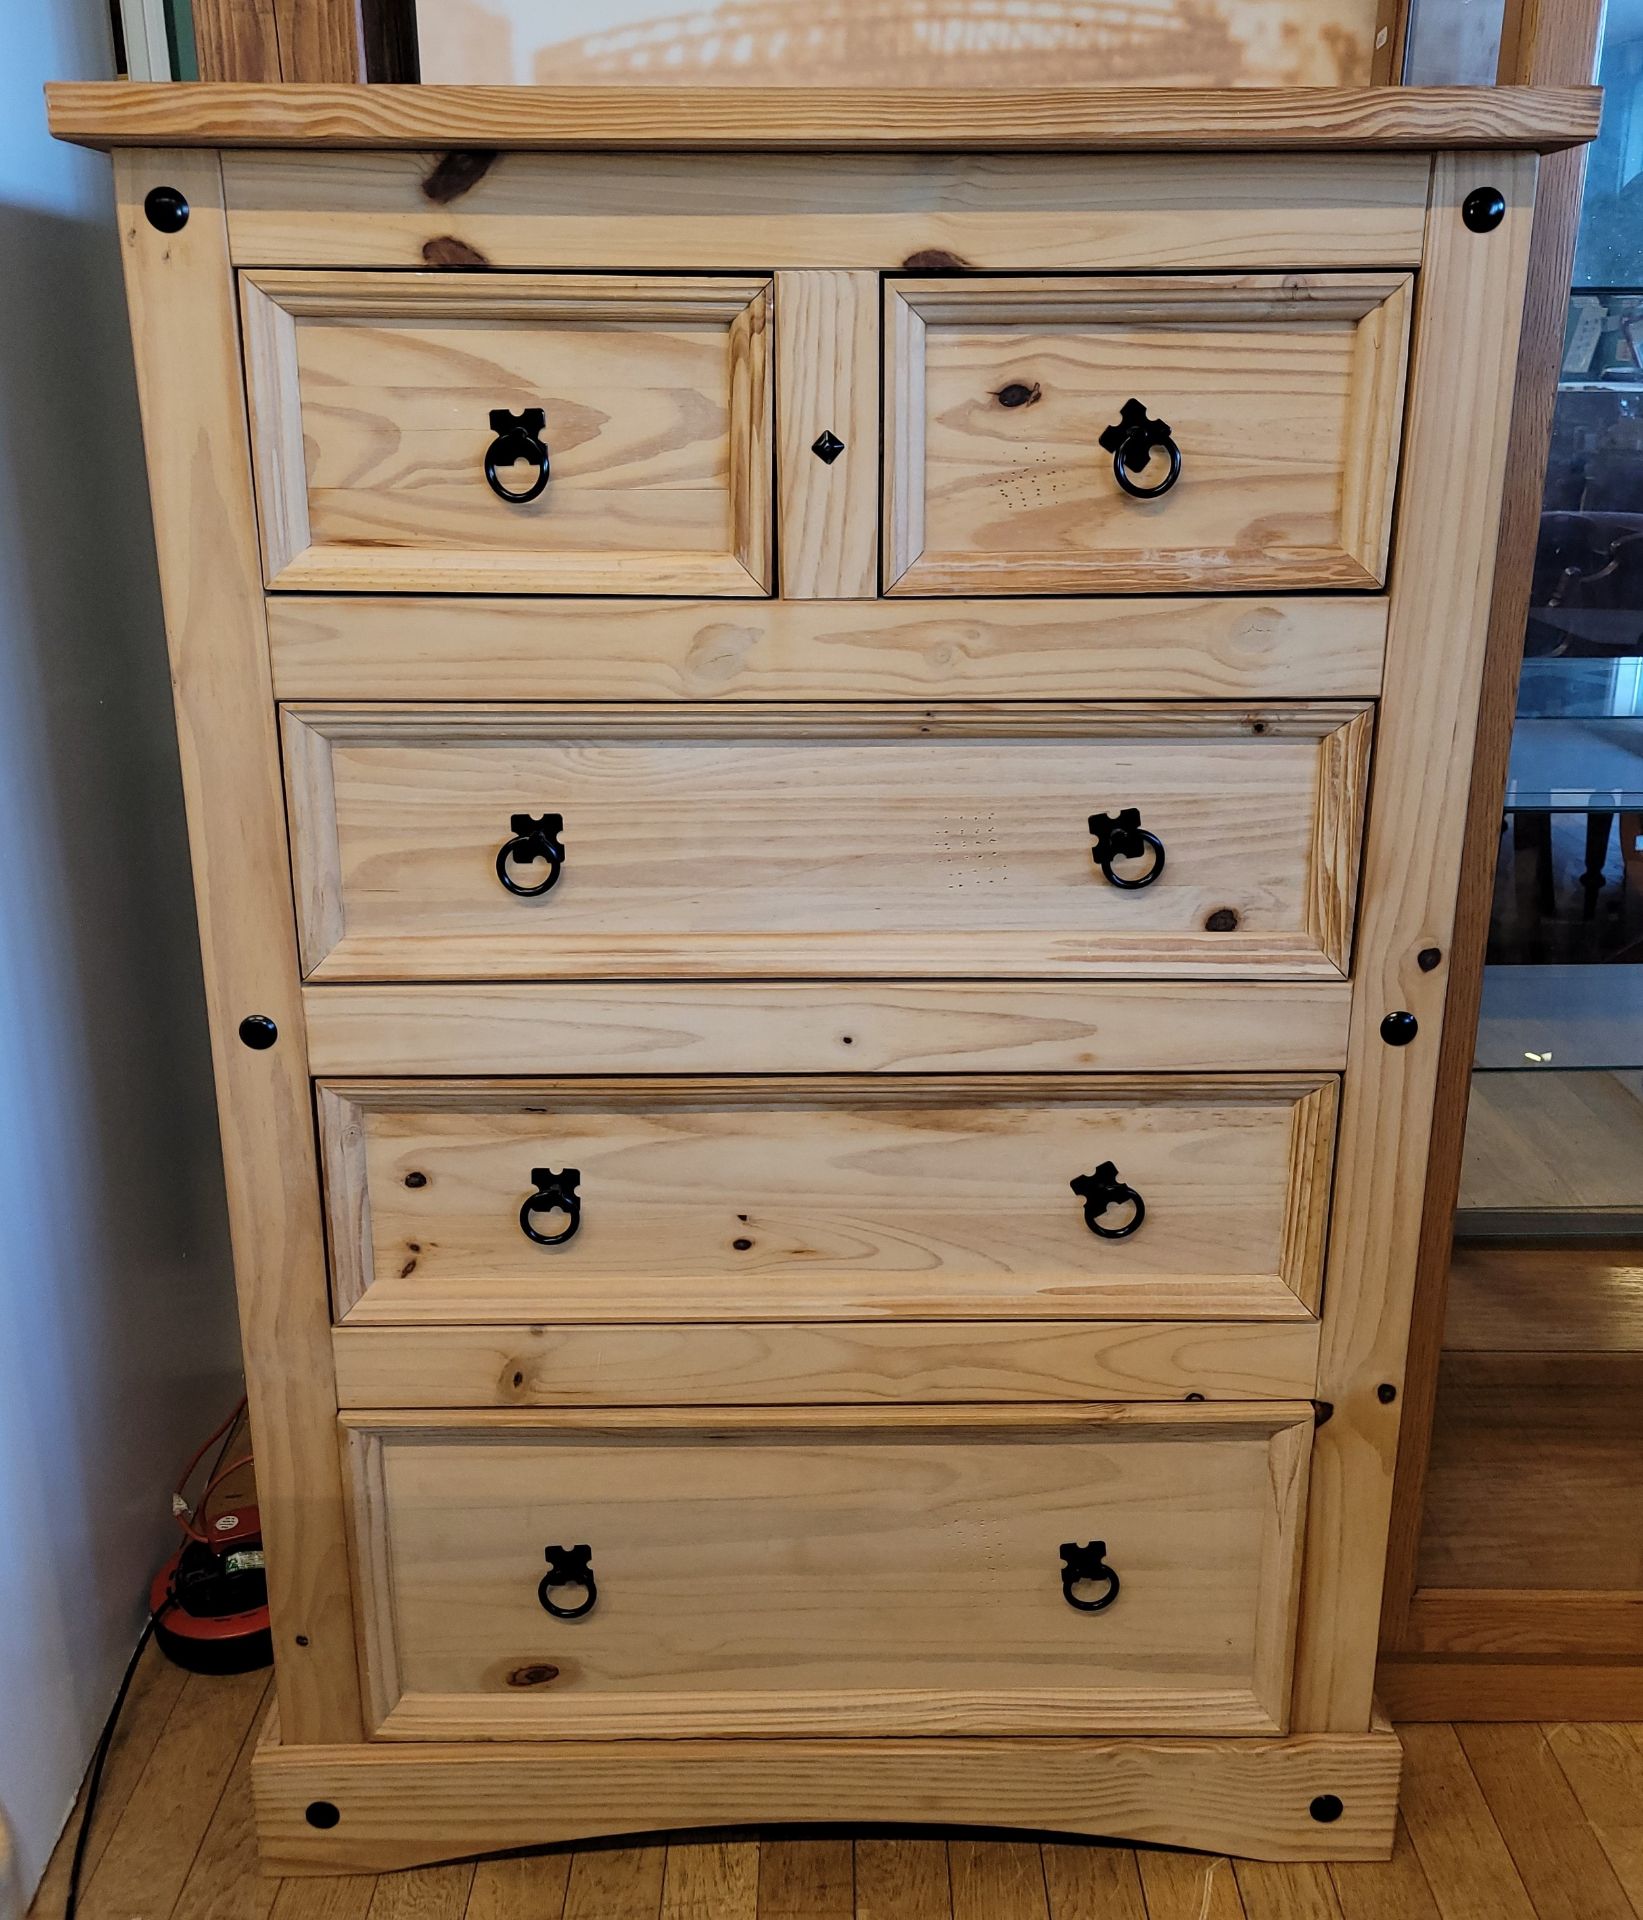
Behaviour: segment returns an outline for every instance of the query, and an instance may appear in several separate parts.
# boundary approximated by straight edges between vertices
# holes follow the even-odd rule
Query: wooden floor
[[[1643,1920],[1643,1726],[1418,1726],[1402,1730],[1408,1753],[1404,1823],[1391,1864],[1287,1868],[1126,1847],[907,1831],[739,1833],[630,1846],[590,1846],[379,1877],[269,1881],[256,1871],[247,1768],[268,1677],[186,1677],[151,1650],[141,1666],[108,1762],[82,1890],[82,1920],[616,1920],[1026,1920],[1536,1920]],[[33,1905],[34,1920],[60,1920],[76,1824],[71,1821]]]

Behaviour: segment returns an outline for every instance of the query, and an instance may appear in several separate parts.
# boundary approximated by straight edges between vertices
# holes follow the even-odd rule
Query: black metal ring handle
[[[520,1208],[519,1221],[522,1230],[529,1239],[540,1246],[557,1246],[569,1241],[580,1230],[581,1202],[577,1189],[580,1177],[579,1169],[567,1168],[559,1172],[546,1168],[532,1169],[531,1176],[536,1188],[525,1200]],[[549,1234],[539,1231],[532,1222],[532,1214],[559,1210],[566,1215],[566,1225],[556,1233]]]
[[[1093,1541],[1084,1544],[1064,1543],[1059,1549],[1062,1559],[1061,1584],[1064,1597],[1068,1604],[1080,1612],[1094,1613],[1104,1611],[1114,1603],[1120,1593],[1120,1580],[1116,1571],[1106,1563],[1106,1542]],[[1080,1584],[1102,1582],[1105,1590],[1095,1599],[1079,1599],[1074,1590]]]
[[[1071,1190],[1082,1199],[1085,1223],[1090,1231],[1100,1237],[1111,1239],[1125,1239],[1139,1230],[1145,1218],[1146,1208],[1141,1194],[1121,1179],[1114,1163],[1109,1161],[1098,1165],[1093,1174],[1076,1177],[1070,1183]],[[1125,1225],[1114,1227],[1100,1225],[1100,1217],[1109,1207],[1125,1204],[1133,1206],[1133,1216]]]
[[[498,851],[495,864],[498,879],[506,890],[521,898],[538,898],[553,889],[561,876],[566,854],[559,837],[563,830],[563,816],[555,812],[538,816],[517,813],[509,818],[512,837]],[[521,885],[510,875],[510,863],[527,864],[538,860],[547,862],[549,870],[546,878],[534,886]]]
[[[506,409],[491,410],[488,421],[496,437],[484,455],[484,476],[495,494],[509,504],[525,504],[540,496],[550,478],[550,458],[548,449],[540,437],[545,427],[545,412],[540,408],[530,408],[517,415]],[[498,468],[509,467],[521,460],[537,467],[536,477],[526,491],[513,492],[502,481]]]
[[[1089,816],[1088,829],[1094,840],[1092,859],[1109,883],[1123,890],[1137,890],[1151,885],[1162,875],[1166,862],[1166,848],[1157,836],[1141,827],[1139,808],[1125,808],[1115,815],[1100,813]],[[1126,877],[1113,870],[1117,859],[1139,859],[1149,852],[1153,858],[1150,867],[1138,877]]]
[[[1099,444],[1112,454],[1114,478],[1124,492],[1138,499],[1154,499],[1168,492],[1179,481],[1183,458],[1166,422],[1150,418],[1143,403],[1133,397],[1121,408],[1119,421],[1099,435]],[[1165,478],[1150,486],[1141,486],[1131,476],[1147,469],[1154,449],[1163,449],[1170,463]]]
[[[588,1614],[597,1603],[598,1591],[591,1565],[591,1546],[583,1544],[569,1547],[554,1545],[545,1548],[547,1570],[538,1586],[538,1601],[551,1616],[562,1620],[575,1620]],[[568,1586],[585,1588],[586,1598],[578,1604],[568,1608],[550,1597],[554,1589]]]

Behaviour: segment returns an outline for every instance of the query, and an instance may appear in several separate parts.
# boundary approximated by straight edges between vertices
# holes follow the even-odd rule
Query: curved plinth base
[[[467,1856],[594,1838],[684,1829],[812,1822],[973,1825],[1106,1837],[1272,1860],[1385,1859],[1392,1848],[1402,1750],[1389,1725],[1361,1734],[1252,1739],[953,1738],[648,1740],[515,1743],[373,1743],[350,1746],[283,1747],[271,1714],[252,1768],[263,1866],[272,1874],[383,1872]]]

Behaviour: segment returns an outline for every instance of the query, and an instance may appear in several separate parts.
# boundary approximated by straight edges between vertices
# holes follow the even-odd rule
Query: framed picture
[[[417,9],[422,79],[432,82],[571,84],[930,85],[1296,86],[1369,84],[1378,40],[1394,8],[1389,0],[422,0]]]

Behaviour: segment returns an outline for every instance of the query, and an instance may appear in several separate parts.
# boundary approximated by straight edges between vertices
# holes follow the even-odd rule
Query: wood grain
[[[872,273],[789,269],[775,278],[775,320],[781,347],[776,359],[777,466],[781,591],[786,600],[871,600],[878,592],[878,280]],[[814,449],[824,432],[843,442],[842,451],[825,461]]]
[[[1240,1072],[1337,1071],[1344,1065],[1351,990],[1345,981],[1283,983],[1151,982],[1073,986],[1038,983],[863,984],[731,983],[629,985],[332,987],[309,989],[304,997],[313,1070],[325,1076],[666,1073],[993,1072]]]
[[[942,257],[946,265],[999,271],[1258,270],[1407,267],[1419,263],[1430,161],[1423,153],[1314,154],[1298,179],[1296,165],[1279,155],[1243,154],[1233,177],[1223,160],[1188,153],[1152,154],[1144,167],[1127,157],[1059,153],[987,155],[763,152],[753,168],[736,154],[675,152],[661,171],[648,155],[509,152],[451,204],[429,202],[427,153],[263,152],[225,155],[235,256],[244,265],[424,268],[457,260],[471,266],[723,271],[728,268],[899,271]]]
[[[287,707],[284,718],[305,974],[315,981],[775,976],[988,977],[1337,977],[1347,966],[1367,757],[1368,710],[1318,704],[1266,710],[1065,705],[1050,709],[795,708],[723,717],[706,710]],[[565,875],[550,895],[522,901],[499,885],[494,865],[520,809],[564,815]],[[1127,891],[1108,883],[1092,863],[1088,816],[1135,806],[1170,855],[1159,884]]]
[[[324,1252],[288,870],[289,855],[263,619],[238,341],[217,162],[211,154],[121,155],[116,164],[121,229],[202,942],[232,1240],[275,1637],[283,1652],[276,1688],[292,1742],[357,1738],[360,1722],[335,1444]],[[143,197],[160,180],[184,192],[193,211],[182,234],[164,237],[141,214]],[[272,1017],[280,1037],[273,1049],[253,1050],[238,1041],[238,1023],[250,1013]]]
[[[1500,1920],[1536,1920],[1533,1907],[1453,1728],[1445,1726],[1404,1727],[1401,1736],[1407,1761],[1401,1798],[1412,1845],[1441,1913],[1467,1912]]]
[[[1631,1518],[1643,1511],[1643,1362],[1638,1354],[1454,1355],[1446,1361],[1427,1483],[1427,1520],[1419,1566],[1419,1588],[1643,1590],[1643,1537]],[[1523,1631],[1531,1637],[1542,1627],[1531,1601],[1524,1606]]]
[[[790,1325],[768,1323],[648,1326],[342,1326],[334,1336],[339,1398],[349,1408],[647,1405],[966,1404],[997,1402],[1211,1398],[1225,1400],[1307,1398],[1314,1387],[1318,1330],[1314,1322],[981,1322],[921,1321]]]
[[[1540,1920],[1634,1920],[1634,1912],[1593,1833],[1581,1819],[1579,1804],[1538,1726],[1469,1725],[1458,1729],[1461,1743]]]
[[[1404,275],[1091,279],[889,280],[885,287],[885,575],[887,591],[914,594],[1209,591],[1380,584],[1384,578],[1407,355],[1410,279]],[[1180,483],[1156,500],[1134,500],[1120,489],[1101,437],[1135,398],[1168,424],[1181,453]],[[1169,468],[1157,452],[1136,483],[1159,487]]]
[[[283,1747],[275,1726],[259,1748],[253,1771],[266,1867],[282,1873],[391,1871],[464,1851],[533,1846],[594,1832],[654,1832],[739,1819],[746,1824],[880,1820],[890,1806],[906,1821],[1015,1827],[1110,1836],[1273,1858],[1385,1859],[1395,1819],[1399,1746],[1389,1728],[1355,1736],[1295,1736],[1285,1739],[937,1739],[426,1743],[381,1742],[326,1749]],[[1342,1819],[1324,1829],[1308,1815],[1309,1800],[1323,1790],[1343,1799]],[[338,1828],[321,1835],[305,1821],[305,1808],[323,1797],[344,1814]],[[903,1886],[931,1888],[923,1869]]]
[[[1423,1188],[1446,985],[1444,968],[1422,969],[1422,952],[1446,953],[1452,928],[1510,417],[1510,393],[1498,370],[1515,356],[1533,197],[1533,160],[1499,155],[1436,161],[1429,243],[1417,311],[1402,507],[1375,778],[1377,799],[1365,844],[1349,1071],[1343,1093],[1318,1395],[1336,1409],[1317,1437],[1294,1724],[1314,1730],[1363,1726],[1370,1712],[1398,1414],[1421,1211],[1406,1201]],[[1509,211],[1495,232],[1477,236],[1463,225],[1458,208],[1484,167],[1506,197]],[[1413,1045],[1387,1046],[1379,1027],[1390,1011],[1413,1012],[1420,1029]]]
[[[267,583],[290,588],[766,593],[773,578],[769,282],[750,278],[326,274],[265,271],[241,280],[253,436]],[[484,473],[494,408],[544,410],[551,474],[545,492],[526,505],[497,499]],[[517,470],[502,480],[518,492],[531,476]]]
[[[715,1733],[1281,1731],[1293,1630],[1293,1587],[1312,1408],[1292,1404],[1252,1406],[724,1411],[714,1416],[545,1413],[347,1415],[363,1646],[380,1735],[427,1739]],[[583,1621],[548,1622],[537,1599],[545,1540],[590,1542],[602,1600]],[[1067,1605],[1060,1589],[1059,1541],[1104,1538],[1124,1586],[1110,1612],[1088,1616]]]
[[[1455,1247],[1450,1273],[1445,1347],[1449,1352],[1594,1353],[1643,1352],[1643,1264],[1628,1250],[1598,1246],[1549,1248],[1472,1244]]]
[[[268,624],[276,693],[281,700],[610,700],[657,701],[1066,699],[1083,697],[1095,683],[1109,699],[1236,700],[1374,698],[1379,694],[1388,603],[1374,596],[1169,597],[965,601],[964,606],[870,600],[851,605],[785,599],[742,603],[553,598],[331,597],[281,594],[269,601]],[[784,593],[793,593],[792,552],[783,550]],[[876,495],[866,537],[876,547]]]
[[[950,1318],[1071,1319],[1149,1316],[1168,1320],[1298,1318],[1317,1306],[1334,1132],[1334,1082],[993,1078],[547,1082],[321,1083],[317,1106],[328,1198],[335,1312],[348,1325]],[[520,1230],[533,1167],[577,1168],[581,1211],[574,1241],[543,1249]],[[1070,1183],[1109,1163],[1143,1204],[1113,1203],[1096,1220],[1112,1233],[1140,1220],[1129,1238],[1100,1238]]]
[[[1594,88],[1508,89],[1442,88],[1079,89],[1046,87],[1022,91],[927,87],[904,89],[374,86],[366,93],[347,86],[145,85],[79,82],[47,88],[52,132],[83,143],[264,148],[282,146],[539,149],[864,147],[960,149],[1307,150],[1393,146],[1422,152],[1451,146],[1547,149],[1589,140],[1596,133],[1600,96]]]

